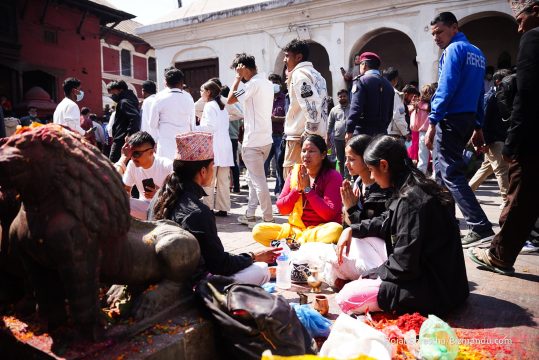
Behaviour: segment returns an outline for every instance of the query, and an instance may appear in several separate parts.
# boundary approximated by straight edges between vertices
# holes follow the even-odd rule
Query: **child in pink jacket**
[[[425,135],[429,125],[428,117],[430,110],[430,102],[435,90],[433,86],[430,84],[422,87],[419,101],[414,103],[410,116],[410,130],[419,132],[419,147],[417,168],[426,175],[427,172],[430,153],[424,142]]]

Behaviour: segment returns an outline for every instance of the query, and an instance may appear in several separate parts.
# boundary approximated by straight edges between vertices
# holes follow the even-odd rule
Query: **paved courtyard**
[[[466,304],[452,313],[444,319],[468,338],[486,341],[503,338],[506,344],[500,347],[497,359],[514,358],[539,359],[539,254],[519,255],[515,266],[516,274],[511,277],[477,269],[475,264],[466,257],[466,265],[471,295]],[[262,246],[254,242],[247,227],[238,223],[236,218],[245,212],[247,201],[247,190],[242,190],[241,194],[232,194],[232,211],[227,218],[217,218],[219,234],[226,250],[233,253],[238,253],[257,250]],[[476,193],[485,212],[493,224],[495,233],[499,230],[498,221],[501,203],[497,185],[494,180],[487,180]],[[294,285],[289,291],[276,291],[294,302],[300,302],[296,291],[308,291],[306,287]],[[329,317],[335,319],[339,312],[334,300],[333,292],[326,285],[322,290],[330,297],[330,312]],[[276,216],[276,222],[281,223],[286,222],[287,216]],[[465,224],[457,208],[457,213],[461,223],[461,229],[465,231]],[[268,179],[270,189],[273,189],[274,179]],[[312,302],[313,294],[309,298]]]

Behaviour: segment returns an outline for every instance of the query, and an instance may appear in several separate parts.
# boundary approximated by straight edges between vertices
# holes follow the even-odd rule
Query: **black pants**
[[[537,162],[537,157],[529,155],[527,156],[522,156],[516,161],[510,164],[509,169],[509,185],[507,197],[508,203],[503,209],[499,220],[501,228],[500,232],[495,236],[490,246],[490,254],[496,259],[502,262],[508,267],[514,264],[518,255],[534,227],[535,223],[539,216],[539,187],[536,180],[539,179],[539,166]]]
[[[240,190],[240,175],[238,163],[238,156],[237,152],[238,148],[238,139],[231,139],[233,154],[234,165],[231,169],[233,182],[233,191],[235,192],[239,192]]]
[[[345,163],[345,150],[346,144],[344,140],[340,140],[336,139],[334,141],[337,160],[339,164],[339,170],[343,179],[349,177],[348,169],[346,168]]]

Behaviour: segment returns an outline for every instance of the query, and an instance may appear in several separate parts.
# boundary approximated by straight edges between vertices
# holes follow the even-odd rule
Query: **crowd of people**
[[[345,312],[383,311],[443,313],[461,304],[469,295],[463,248],[474,262],[500,274],[512,274],[516,257],[523,248],[539,249],[528,241],[539,215],[537,189],[532,183],[539,168],[534,161],[538,149],[533,144],[538,115],[539,0],[522,0],[511,2],[522,36],[516,70],[497,69],[485,94],[486,60],[481,50],[469,42],[452,12],[439,13],[430,23],[432,36],[441,50],[437,84],[401,84],[397,68],[387,66],[382,72],[383,59],[374,52],[357,53],[350,71],[340,68],[347,87],[337,92],[338,104],[332,107],[324,78],[309,60],[309,43],[295,39],[284,47],[285,76],[260,73],[255,57],[241,52],[231,61],[235,76],[230,88],[214,77],[201,85],[197,103],[184,88],[184,73],[175,67],[164,70],[166,88],[158,93],[154,82],[144,82],[142,106],[124,81],[113,81],[106,86],[117,107],[103,125],[90,110],[77,105],[85,96],[80,81],[71,77],[64,82],[65,97],[55,110],[53,122],[71,128],[102,149],[122,175],[125,188],[130,197],[131,215],[141,220],[170,219],[193,234],[200,243],[202,258],[195,279],[211,273],[232,276],[238,281],[259,284],[269,281],[268,264],[273,264],[281,249],[274,242],[284,239],[296,247],[311,242],[323,243],[337,255],[332,265],[338,304]],[[236,220],[252,229],[253,239],[265,246],[260,252],[235,255],[224,252],[214,216],[230,216],[231,194],[240,192],[240,165],[244,165],[248,192],[247,211]],[[494,172],[502,199],[501,231],[496,236],[473,191]],[[467,180],[465,151],[467,147],[484,154],[484,162],[471,180]],[[469,230],[461,237],[454,204],[459,207]],[[267,178],[272,172],[275,179],[276,208],[274,210]],[[35,109],[30,108],[28,117],[21,119],[22,126],[35,120]],[[289,216],[285,224],[275,224],[274,213]],[[491,240],[490,249],[475,247],[478,243]],[[259,204],[263,216],[255,216]]]

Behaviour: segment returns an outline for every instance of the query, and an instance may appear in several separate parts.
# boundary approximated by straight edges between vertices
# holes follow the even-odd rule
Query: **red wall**
[[[102,47],[103,63],[103,72],[111,74],[119,75],[121,74],[120,65],[120,51],[106,47]]]
[[[99,34],[99,20],[95,15],[87,14],[79,35],[77,29],[82,17],[82,10],[53,2],[49,3],[43,25],[39,21],[46,2],[42,0],[30,0],[27,4],[23,19],[19,19],[19,41],[22,45],[21,52],[21,61],[25,69],[32,70],[41,70],[57,76],[58,98],[53,100],[59,102],[63,97],[62,83],[64,79],[73,76],[82,81],[81,89],[86,93],[83,101],[79,103],[80,107],[86,106],[91,108],[93,112],[102,113],[101,84],[101,54]],[[57,30],[57,44],[46,43],[43,39],[44,28]]]
[[[134,72],[134,78],[140,80],[147,80],[148,75],[147,66],[147,59],[139,56],[133,55],[132,57]]]

